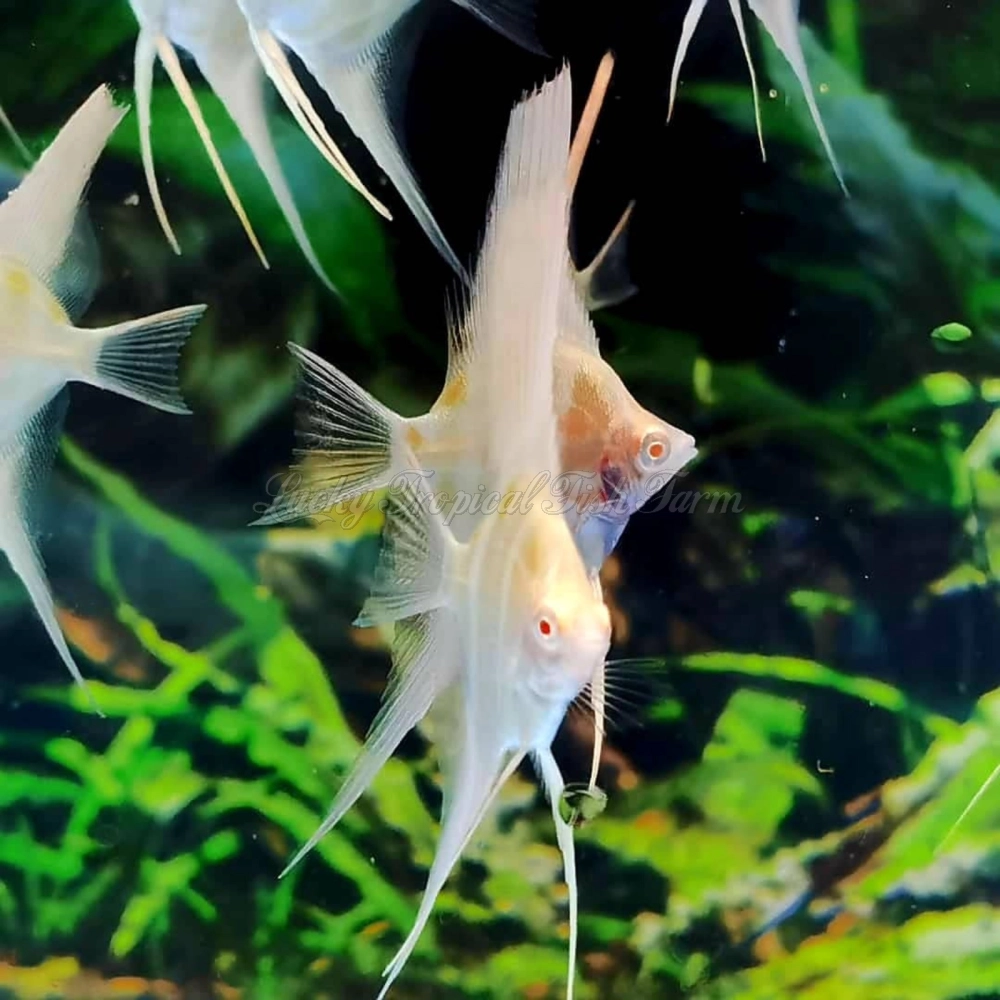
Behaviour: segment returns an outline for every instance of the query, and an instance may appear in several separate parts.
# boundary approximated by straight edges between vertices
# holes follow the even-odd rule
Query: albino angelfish
[[[847,193],[845,182],[821,117],[805,61],[798,30],[799,0],[746,0],[749,6],[790,65],[801,87],[812,118],[827,156],[842,189]],[[672,115],[681,69],[690,43],[708,0],[690,0],[683,24],[671,76],[668,118]],[[731,12],[734,19],[750,74],[756,124],[762,155],[764,147],[757,79],[748,43],[740,0],[728,0]]]
[[[40,487],[53,460],[65,407],[64,385],[71,381],[86,382],[169,412],[188,413],[179,393],[176,374],[180,348],[205,309],[202,305],[181,308],[103,328],[87,329],[73,325],[87,305],[86,283],[78,273],[89,265],[74,234],[79,206],[96,160],[126,110],[114,105],[110,91],[102,86],[77,110],[17,188],[0,205],[0,548],[28,591],[36,609],[67,668],[79,685],[85,685],[56,619],[55,610],[31,527]]]
[[[414,927],[387,969],[380,1000],[398,976],[426,925],[446,880],[504,783],[526,756],[532,757],[550,801],[569,894],[570,938],[568,996],[572,998],[577,936],[577,888],[572,828],[559,809],[565,787],[550,746],[568,707],[602,671],[610,642],[610,616],[584,565],[565,518],[552,511],[558,503],[548,471],[559,465],[553,378],[562,286],[570,279],[566,259],[567,196],[566,171],[572,110],[570,70],[564,71],[513,109],[485,239],[455,349],[468,387],[463,438],[455,443],[505,501],[475,522],[467,541],[459,541],[414,477],[391,489],[385,543],[371,593],[357,622],[363,625],[394,623],[393,672],[384,703],[358,759],[319,830],[293,859],[295,865],[360,797],[405,735],[431,711],[445,716],[447,736],[439,746],[444,788],[440,839]]]

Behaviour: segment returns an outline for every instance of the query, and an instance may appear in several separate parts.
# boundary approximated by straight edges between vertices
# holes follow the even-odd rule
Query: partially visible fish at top
[[[0,549],[23,582],[52,641],[74,679],[89,693],[59,626],[32,528],[40,491],[54,457],[66,405],[64,386],[71,381],[85,382],[172,413],[189,413],[179,393],[176,374],[180,348],[206,308],[202,305],[181,308],[101,328],[85,329],[74,324],[88,303],[93,281],[84,273],[92,267],[84,252],[91,244],[77,223],[80,204],[93,167],[126,109],[116,106],[107,87],[101,87],[76,111],[16,189],[0,205]]]
[[[408,17],[421,0],[239,0],[264,67],[297,120],[315,123],[320,119],[297,81],[282,45],[298,56],[382,170],[386,173],[431,241],[456,272],[465,278],[465,271],[435,219],[396,137],[390,118],[393,110],[389,104],[389,73],[391,65],[412,42],[413,20]],[[537,0],[453,0],[512,39],[529,48],[538,49],[534,31],[534,10]],[[324,145],[315,128],[307,128],[307,133],[318,146]]]
[[[385,543],[371,593],[357,622],[365,626],[395,622],[392,676],[385,701],[360,755],[320,828],[288,866],[295,865],[358,800],[402,739],[432,708],[449,717],[449,737],[440,748],[444,783],[441,835],[414,928],[385,972],[382,1000],[404,966],[428,920],[445,881],[503,784],[527,755],[532,755],[550,801],[570,896],[570,951],[567,996],[572,998],[577,936],[577,891],[572,828],[559,812],[564,785],[550,746],[568,707],[602,668],[610,642],[610,617],[584,566],[565,519],[548,512],[557,501],[549,479],[529,503],[518,503],[538,474],[553,468],[558,460],[552,376],[561,284],[566,280],[565,240],[568,206],[564,176],[570,134],[571,82],[568,68],[513,110],[489,222],[461,335],[470,400],[465,412],[468,444],[489,485],[511,500],[479,520],[467,543],[460,542],[413,481],[391,490]]]
[[[194,93],[184,73],[177,47],[190,54],[204,78],[228,111],[254,155],[307,261],[326,286],[335,289],[315,254],[276,153],[267,120],[264,87],[265,76],[236,0],[129,0],[140,27],[135,53],[135,86],[143,167],[157,218],[175,253],[182,252],[169,221],[153,166],[151,110],[154,65],[158,56],[196,129],[227,196],[263,265],[270,266],[233,184],[218,153]],[[388,212],[364,187],[329,138],[318,146],[343,177],[386,217]]]
[[[799,0],[746,0],[749,6],[790,65],[801,87],[812,118],[831,166],[844,193],[848,193],[843,176],[821,117],[803,54],[798,28]],[[671,76],[668,120],[672,115],[681,69],[690,43],[708,0],[690,0],[683,24]],[[762,155],[766,157],[761,123],[758,85],[746,33],[740,0],[728,0],[731,12],[734,19],[750,74],[756,124]]]
[[[562,249],[553,386],[558,421],[559,463],[550,474],[579,489],[579,504],[563,501],[589,571],[595,577],[633,512],[697,455],[693,437],[642,408],[600,353],[596,334],[585,304],[588,275],[575,269],[568,255],[568,225]],[[468,428],[470,393],[466,368],[467,353],[459,349],[466,320],[453,325],[449,367],[443,389],[429,412],[421,416],[406,419],[389,410],[335,367],[304,348],[293,347],[302,369],[298,468],[309,487],[331,506],[384,487],[413,467],[433,470],[436,490],[457,496],[446,517],[458,540],[467,542],[479,516],[472,509],[483,480],[482,461],[472,461]],[[279,496],[256,523],[271,524],[303,516],[300,494],[291,491]],[[587,135],[577,134],[561,198],[572,196]]]

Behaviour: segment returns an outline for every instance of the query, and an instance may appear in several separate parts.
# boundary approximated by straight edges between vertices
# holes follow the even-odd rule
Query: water
[[[792,74],[746,13],[762,94],[766,164],[757,147],[745,66],[726,4],[712,2],[691,46],[672,122],[665,125],[669,72],[685,4],[543,5],[541,37],[572,64],[577,114],[604,50],[617,52],[614,80],[575,198],[573,243],[579,265],[589,261],[632,198],[628,272],[639,293],[595,317],[603,352],[642,404],[698,438],[699,461],[632,520],[603,575],[621,669],[600,777],[608,808],[576,831],[581,904],[578,998],[955,1000],[999,996],[997,713],[997,286],[1000,215],[994,58],[1000,23],[990,7],[921,0],[876,11],[851,0],[803,4],[805,56],[851,199],[840,194]],[[247,528],[272,495],[293,453],[295,369],[284,342],[305,343],[403,413],[420,413],[438,393],[445,366],[444,303],[455,281],[397,195],[327,105],[319,105],[349,160],[396,217],[386,224],[332,172],[274,100],[271,118],[280,157],[319,258],[343,296],[327,293],[302,257],[245,145],[185,62],[225,161],[273,267],[261,269],[164,75],[154,88],[153,143],[165,200],[184,253],[173,255],[148,204],[133,109],[97,164],[88,204],[102,266],[88,327],[203,300],[210,308],[183,355],[183,388],[194,415],[181,419],[75,384],[60,455],[35,515],[61,625],[108,718],[94,716],[64,670],[12,572],[0,572],[0,623],[6,651],[0,683],[0,993],[14,997],[374,998],[381,972],[410,928],[436,842],[440,789],[434,740],[411,734],[374,786],[293,877],[276,876],[321,819],[377,710],[389,667],[383,636],[352,628],[376,554],[377,517],[348,532],[329,524]],[[550,812],[524,766],[468,848],[391,997],[561,998],[566,986],[567,904]],[[437,218],[463,261],[475,253],[510,107],[556,68],[444,3],[402,73],[410,156]],[[100,81],[130,104],[135,21],[126,2],[6,5],[0,102],[36,156]],[[572,711],[554,747],[567,782],[586,782],[594,731],[588,716]],[[3,144],[6,190],[26,168],[13,143]],[[944,323],[966,324],[973,336],[955,342],[931,334]]]

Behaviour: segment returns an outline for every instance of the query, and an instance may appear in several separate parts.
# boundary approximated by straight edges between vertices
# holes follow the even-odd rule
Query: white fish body
[[[316,122],[318,116],[298,84],[281,46],[287,47],[299,57],[382,170],[386,173],[431,241],[456,272],[464,277],[465,271],[440,228],[402,150],[391,124],[388,100],[389,68],[405,39],[405,32],[397,29],[401,20],[417,6],[420,0],[239,0],[260,57],[273,82],[298,120]],[[534,48],[533,23],[534,0],[456,0],[459,4],[514,39]],[[315,129],[306,131],[315,140]]]
[[[403,967],[428,920],[442,886],[502,784],[527,754],[533,756],[550,799],[570,894],[570,996],[575,965],[577,897],[572,831],[557,812],[563,784],[549,747],[568,706],[601,671],[611,638],[608,612],[590,580],[564,517],[552,513],[551,477],[529,504],[505,506],[481,519],[466,544],[459,541],[412,484],[391,493],[386,542],[372,591],[358,623],[396,622],[393,674],[384,704],[357,763],[319,830],[291,863],[299,861],[357,800],[403,737],[435,704],[450,703],[454,736],[442,750],[445,786],[441,837],[414,928],[385,973],[382,998]],[[536,475],[552,469],[558,461],[552,379],[561,283],[566,280],[565,230],[568,207],[564,177],[571,111],[570,71],[566,70],[514,110],[461,345],[470,392],[465,418],[471,447],[490,485],[509,497],[523,492]]]
[[[821,117],[805,61],[798,33],[799,0],[747,0],[749,6],[791,66],[801,87],[826,154],[842,189],[847,192],[843,176]],[[669,117],[672,113],[681,69],[690,43],[708,0],[691,0],[684,19],[671,76]],[[757,130],[762,153],[764,148],[760,116],[759,93],[756,76],[748,44],[740,0],[727,0],[737,28],[750,74]]]
[[[114,105],[109,89],[101,87],[77,110],[18,187],[0,205],[0,545],[15,572],[21,577],[51,638],[75,680],[84,683],[61,632],[30,527],[35,490],[41,485],[55,452],[65,401],[60,392],[68,381],[83,381],[170,412],[187,413],[176,384],[177,361],[182,343],[204,311],[204,306],[182,308],[100,329],[81,329],[72,322],[83,306],[89,282],[81,279],[77,269],[86,267],[73,240],[79,205],[94,165],[125,110]]]

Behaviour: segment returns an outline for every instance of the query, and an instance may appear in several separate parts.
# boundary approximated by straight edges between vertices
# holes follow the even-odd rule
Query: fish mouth
[[[618,466],[605,461],[601,466],[600,473],[602,488],[602,498],[607,505],[626,501],[629,494],[627,477]]]

